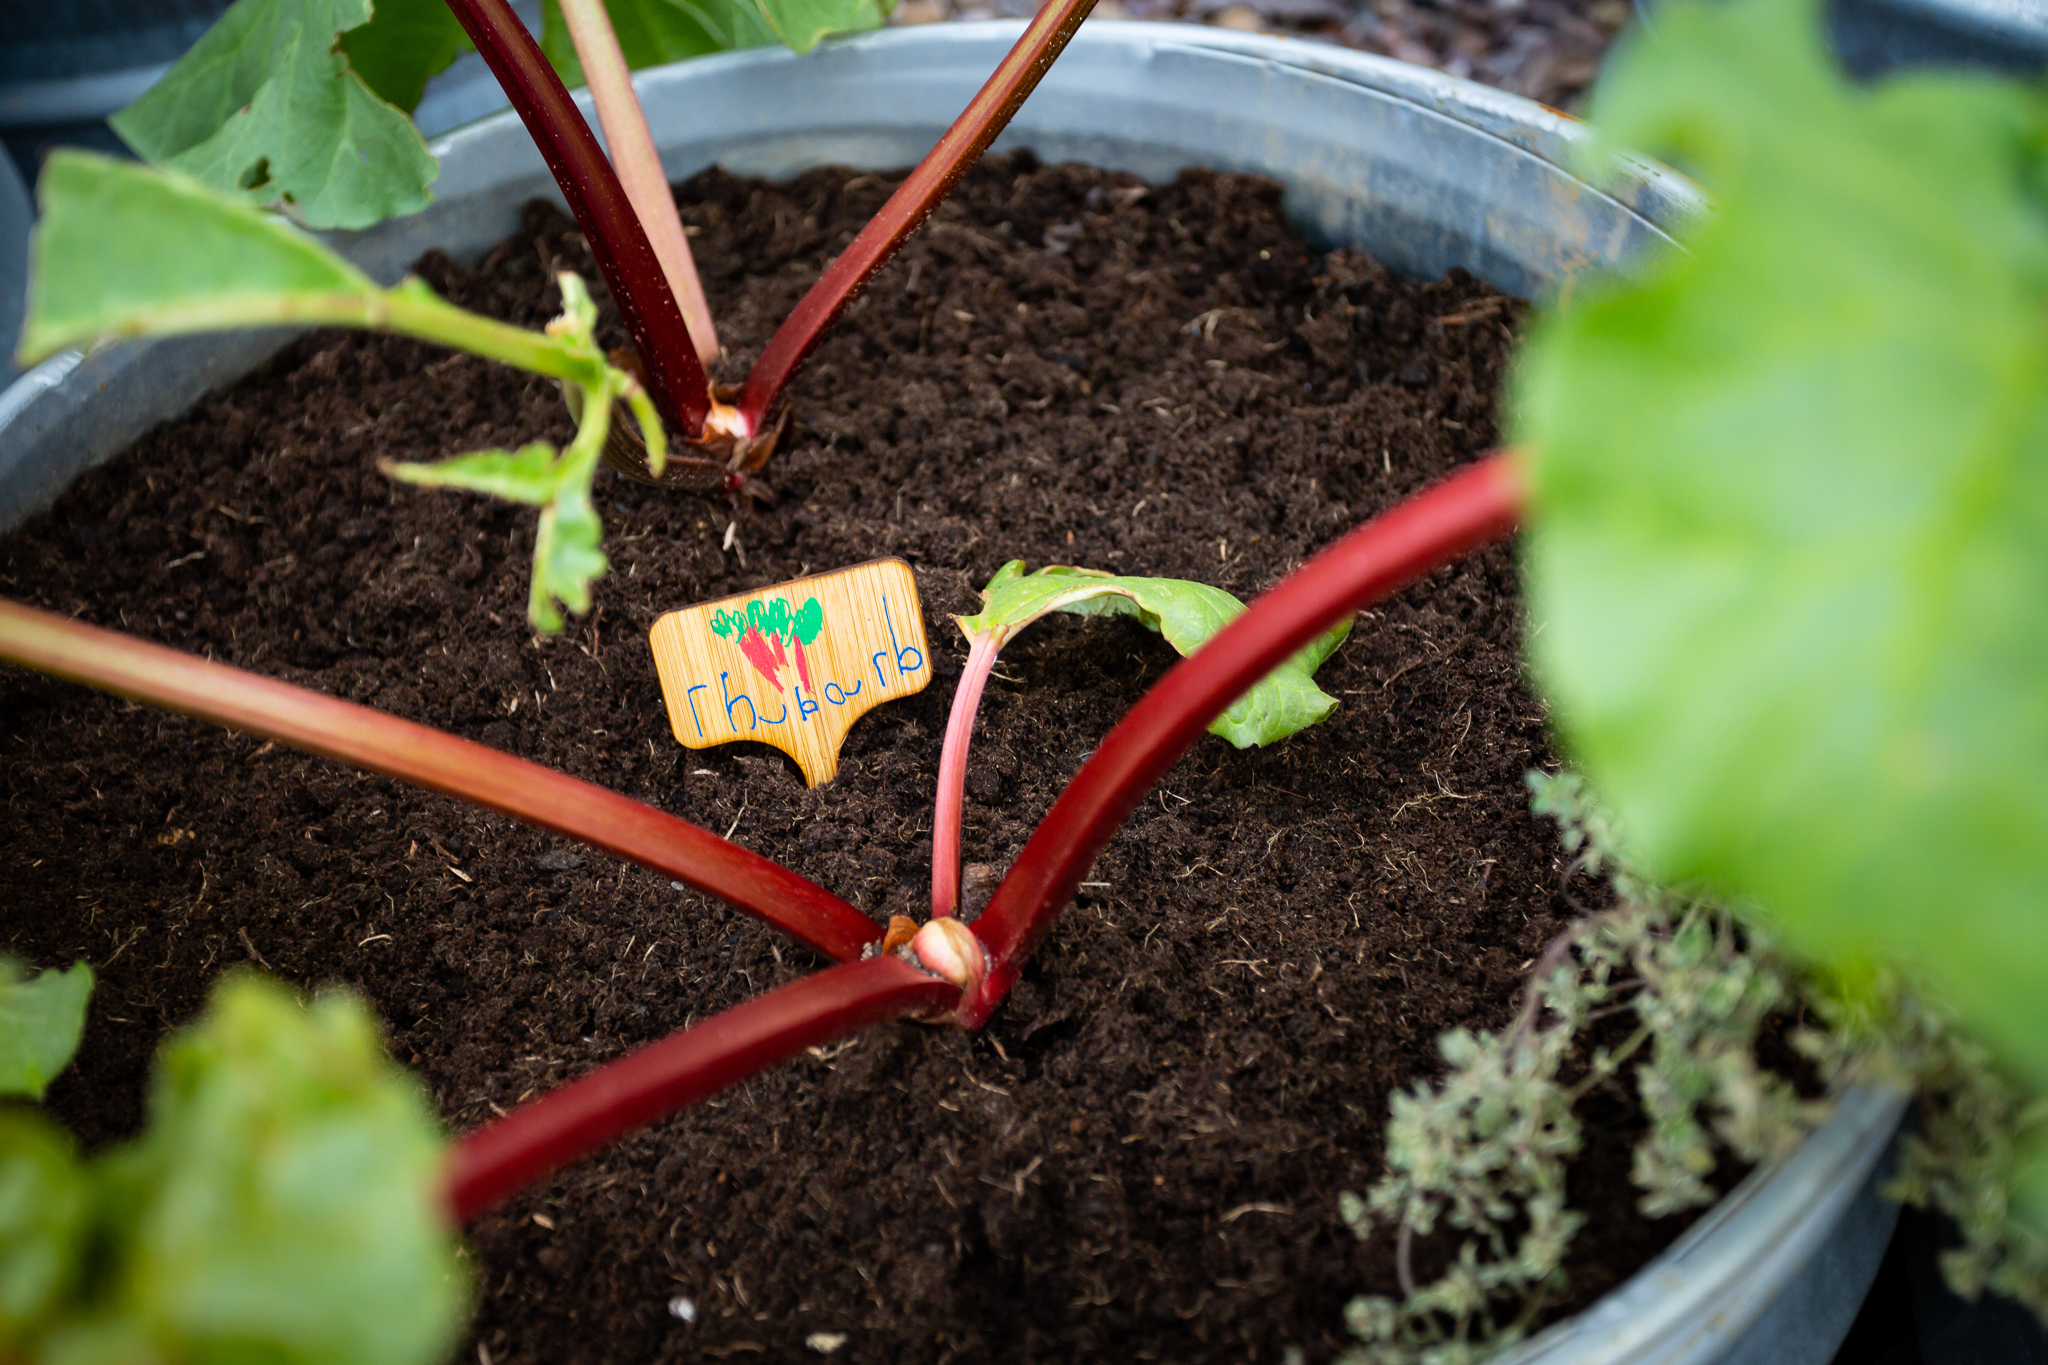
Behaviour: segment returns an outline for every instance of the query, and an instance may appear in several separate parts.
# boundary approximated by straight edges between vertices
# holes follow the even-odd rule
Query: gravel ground
[[[1582,98],[1606,49],[1631,14],[1629,0],[1347,0],[1097,0],[1094,17],[1212,24],[1247,31],[1270,32],[1359,49],[1438,69],[1569,110]],[[1000,17],[1028,17],[1037,8],[1031,0],[901,0],[890,22],[903,24]]]

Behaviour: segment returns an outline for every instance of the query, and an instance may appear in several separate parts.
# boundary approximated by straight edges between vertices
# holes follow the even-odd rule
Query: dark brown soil
[[[439,725],[648,799],[785,862],[877,915],[922,912],[937,745],[962,650],[946,618],[1007,558],[1203,579],[1250,597],[1339,533],[1487,448],[1518,307],[1466,277],[1419,285],[1299,242],[1261,181],[1193,172],[1167,188],[1013,158],[979,169],[827,344],[801,386],[771,509],[742,515],[729,553],[727,505],[600,478],[614,571],[564,637],[536,640],[523,624],[531,511],[387,483],[374,463],[570,434],[551,385],[404,341],[320,333],[82,483],[0,550],[5,593]],[[1438,1032],[1506,1020],[1523,970],[1571,915],[1552,829],[1528,815],[1522,773],[1546,761],[1544,715],[1521,682],[1514,557],[1501,547],[1444,571],[1364,619],[1320,679],[1343,705],[1326,725],[1262,752],[1204,739],[1139,809],[984,1037],[903,1024],[800,1060],[631,1139],[483,1220],[473,1231],[482,1295],[474,1357],[488,1363],[807,1357],[810,1333],[847,1333],[838,1361],[1273,1360],[1293,1344],[1320,1360],[1342,1348],[1345,1299],[1395,1289],[1389,1242],[1357,1243],[1337,1218],[1337,1194],[1375,1179],[1392,1089],[1435,1071]],[[345,980],[369,996],[456,1130],[819,963],[762,927],[655,877],[490,816],[244,737],[14,671],[0,671],[3,945],[41,964],[87,957],[102,975],[81,1060],[50,1102],[92,1144],[133,1131],[149,1054],[223,970],[251,961],[306,985]],[[789,760],[756,745],[683,752],[668,733],[644,632],[663,610],[886,553],[917,566],[939,684],[858,724],[834,785],[807,792]],[[967,859],[1002,867],[1104,731],[1174,659],[1137,624],[1055,619],[1010,648],[984,706],[969,787]],[[888,179],[823,171],[777,187],[706,173],[680,191],[731,352],[750,357],[827,257],[886,196]],[[1602,1292],[1678,1230],[1637,1220],[1625,1171],[1634,1118],[1616,1100],[1572,1186],[1597,1216],[1572,1263],[1573,1303]],[[422,273],[458,303],[533,325],[555,310],[554,269],[591,270],[582,240],[549,209],[473,271],[430,257]]]

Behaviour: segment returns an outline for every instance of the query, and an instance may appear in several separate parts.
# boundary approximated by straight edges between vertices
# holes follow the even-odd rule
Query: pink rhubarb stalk
[[[958,989],[896,958],[883,956],[835,966],[760,996],[608,1064],[463,1137],[457,1144],[447,1186],[447,1200],[457,1220],[466,1222],[497,1201],[634,1128],[657,1119],[797,1054],[877,1023],[908,1016],[940,1017],[959,1001]]]
[[[762,431],[789,383],[824,334],[985,150],[1044,76],[1096,0],[1047,0],[1010,52],[952,126],[798,304],[771,339],[747,378],[738,404],[740,420],[748,432]]]
[[[454,736],[345,701],[0,599],[0,659],[265,737],[495,810],[620,856],[731,903],[839,960],[856,959],[883,931],[858,910],[805,878],[686,821],[592,784]]]
[[[549,63],[505,0],[446,0],[450,8],[508,96],[535,141],[588,242],[644,369],[646,385],[664,421],[690,440],[701,436],[712,410],[712,394],[698,352],[656,253],[616,173]]]
[[[964,803],[964,781],[972,732],[985,687],[1002,645],[1001,632],[972,635],[968,656],[955,692],[944,738],[938,773],[934,820],[932,866],[932,915],[934,919],[958,914],[959,905],[961,832]]]
[[[1351,532],[1271,590],[1155,685],[1093,752],[1024,847],[983,914],[970,926],[989,951],[989,974],[961,1003],[959,1021],[978,1029],[1015,982],[1022,965],[1075,893],[1093,862],[1136,805],[1214,719],[1263,676],[1345,615],[1366,607],[1470,550],[1507,535],[1518,525],[1525,503],[1524,479],[1512,456],[1497,455],[1476,463]]]
[[[653,248],[703,365],[708,367],[720,354],[713,319],[681,222],[641,106],[633,90],[629,68],[602,0],[560,0],[560,9],[588,83],[617,175]]]

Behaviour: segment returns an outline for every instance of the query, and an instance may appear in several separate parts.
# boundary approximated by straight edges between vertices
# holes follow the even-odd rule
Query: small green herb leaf
[[[445,1145],[430,1106],[418,1087],[384,1055],[375,1020],[356,999],[336,992],[303,1008],[282,985],[253,976],[237,976],[218,987],[205,1017],[163,1049],[150,1098],[150,1126],[141,1140],[106,1165],[119,1260],[108,1296],[118,1316],[143,1326],[165,1360],[294,1360],[309,1365],[426,1365],[446,1359],[467,1307],[466,1281],[441,1201]]]
[[[21,1360],[27,1355],[7,1348],[25,1342],[71,1293],[81,1271],[93,1203],[88,1180],[68,1138],[38,1113],[12,1108],[0,1110],[0,1353]]]
[[[23,1096],[39,1100],[49,1082],[69,1064],[79,1044],[95,974],[83,961],[66,970],[50,969],[29,977],[19,962],[0,956],[0,1096]]]
[[[438,167],[406,113],[379,97],[352,66],[337,36],[361,28],[373,18],[370,0],[239,0],[144,96],[109,120],[128,145],[147,160],[177,168],[252,203],[284,205],[306,224],[326,228],[359,227],[425,207]],[[389,33],[366,36],[373,74],[384,88],[403,95],[425,80],[425,69],[446,52],[445,35],[407,53],[403,45],[417,15],[409,9]]]
[[[1535,664],[1568,740],[1656,877],[1756,901],[1798,947],[1842,967],[1877,956],[1931,981],[2008,1064],[2048,1088],[2048,932],[2048,591],[2048,100],[2038,88],[1930,73],[1852,87],[1823,51],[1816,5],[1752,0],[1719,5],[1674,1],[1603,76],[1594,115],[1608,142],[1683,157],[1715,190],[1719,206],[1633,282],[1585,289],[1534,332],[1517,383],[1517,440],[1530,454],[1536,515],[1526,545]]]
[[[998,570],[983,592],[984,610],[976,616],[955,618],[969,637],[997,633],[1000,644],[1050,611],[1096,616],[1129,615],[1163,636],[1183,656],[1193,653],[1245,609],[1238,599],[1218,588],[1185,580],[1118,576],[1081,568],[1054,565],[1027,575],[1022,561],[1011,561]],[[1346,619],[1271,672],[1210,725],[1209,730],[1240,748],[1269,744],[1323,719],[1338,703],[1314,684],[1312,675],[1347,636],[1352,623]]]

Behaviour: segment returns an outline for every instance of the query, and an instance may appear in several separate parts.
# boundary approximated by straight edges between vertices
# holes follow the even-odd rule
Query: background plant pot
[[[1398,63],[1318,46],[1211,30],[1113,23],[1088,25],[998,144],[1163,179],[1191,164],[1264,174],[1284,185],[1287,210],[1311,237],[1365,249],[1399,270],[1430,276],[1458,266],[1518,294],[1543,294],[1585,270],[1626,265],[1703,204],[1689,183],[1655,166],[1636,165],[1616,183],[1595,188],[1563,167],[1581,132],[1573,121],[1518,98]],[[1902,1101],[1859,1093],[1790,1161],[1754,1176],[1672,1249],[1609,1300],[1529,1345],[1524,1361],[1825,1361],[1848,1325],[1878,1263],[1893,1215],[1874,1193],[1875,1176]],[[639,83],[670,175],[678,180],[718,161],[739,174],[782,175],[830,161],[874,168],[904,167],[925,151],[1015,38],[1017,24],[991,23],[889,31],[829,46],[807,58],[762,49],[645,73]],[[51,359],[0,396],[0,530],[46,504],[72,476],[279,348],[284,333],[176,339]],[[431,245],[459,255],[480,250],[514,229],[521,201],[555,193],[538,154],[517,122],[501,115],[442,138],[443,175],[429,211],[343,240],[344,250],[387,281]]]

